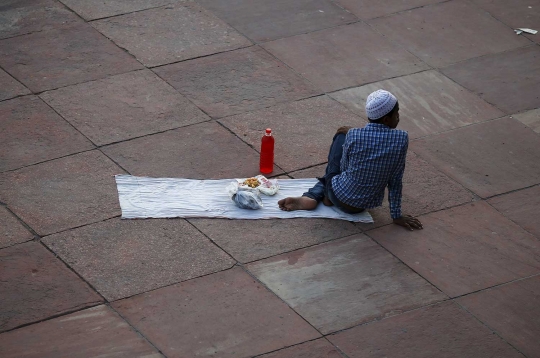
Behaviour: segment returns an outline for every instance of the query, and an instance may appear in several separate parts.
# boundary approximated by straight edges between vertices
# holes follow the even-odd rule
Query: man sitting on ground
[[[385,189],[388,185],[388,198],[390,206],[390,213],[394,223],[410,230],[423,228],[419,220],[409,215],[401,215],[402,182],[408,146],[408,133],[402,130],[395,129],[399,122],[399,105],[396,97],[387,91],[379,90],[369,94],[366,103],[366,113],[370,122],[363,128],[340,127],[334,137],[330,150],[325,175],[319,179],[318,183],[301,197],[291,197],[278,201],[279,208],[286,211],[301,210],[314,210],[320,201],[327,206],[333,205],[348,213],[359,213],[367,209],[378,207],[383,203]]]

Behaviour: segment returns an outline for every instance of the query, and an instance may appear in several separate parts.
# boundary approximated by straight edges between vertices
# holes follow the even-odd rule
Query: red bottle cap
[[[271,128],[267,128],[266,131],[267,134],[270,134],[271,132]]]

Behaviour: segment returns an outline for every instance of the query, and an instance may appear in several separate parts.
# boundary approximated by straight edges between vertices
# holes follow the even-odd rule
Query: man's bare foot
[[[326,196],[322,199],[324,200],[322,201],[325,206],[332,206],[334,205]]]
[[[313,199],[308,197],[303,196],[301,197],[289,197],[278,201],[279,208],[284,211],[307,210],[311,210],[315,209],[317,205],[317,201]]]

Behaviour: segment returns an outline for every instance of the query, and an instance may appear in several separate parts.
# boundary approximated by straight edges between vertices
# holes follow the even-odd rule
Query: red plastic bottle
[[[260,163],[260,172],[264,174],[271,173],[273,171],[274,153],[274,137],[272,136],[271,129],[267,127],[265,134],[262,138],[261,142]]]

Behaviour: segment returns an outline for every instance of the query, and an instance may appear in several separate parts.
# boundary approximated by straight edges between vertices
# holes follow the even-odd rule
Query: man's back
[[[343,156],[341,162],[341,174],[333,178],[332,187],[338,199],[351,206],[365,208],[373,208],[381,205],[384,198],[384,189],[388,185],[390,190],[401,197],[401,183],[408,145],[408,136],[406,131],[391,128],[383,124],[369,123],[363,128],[351,129],[348,133],[343,146]]]

